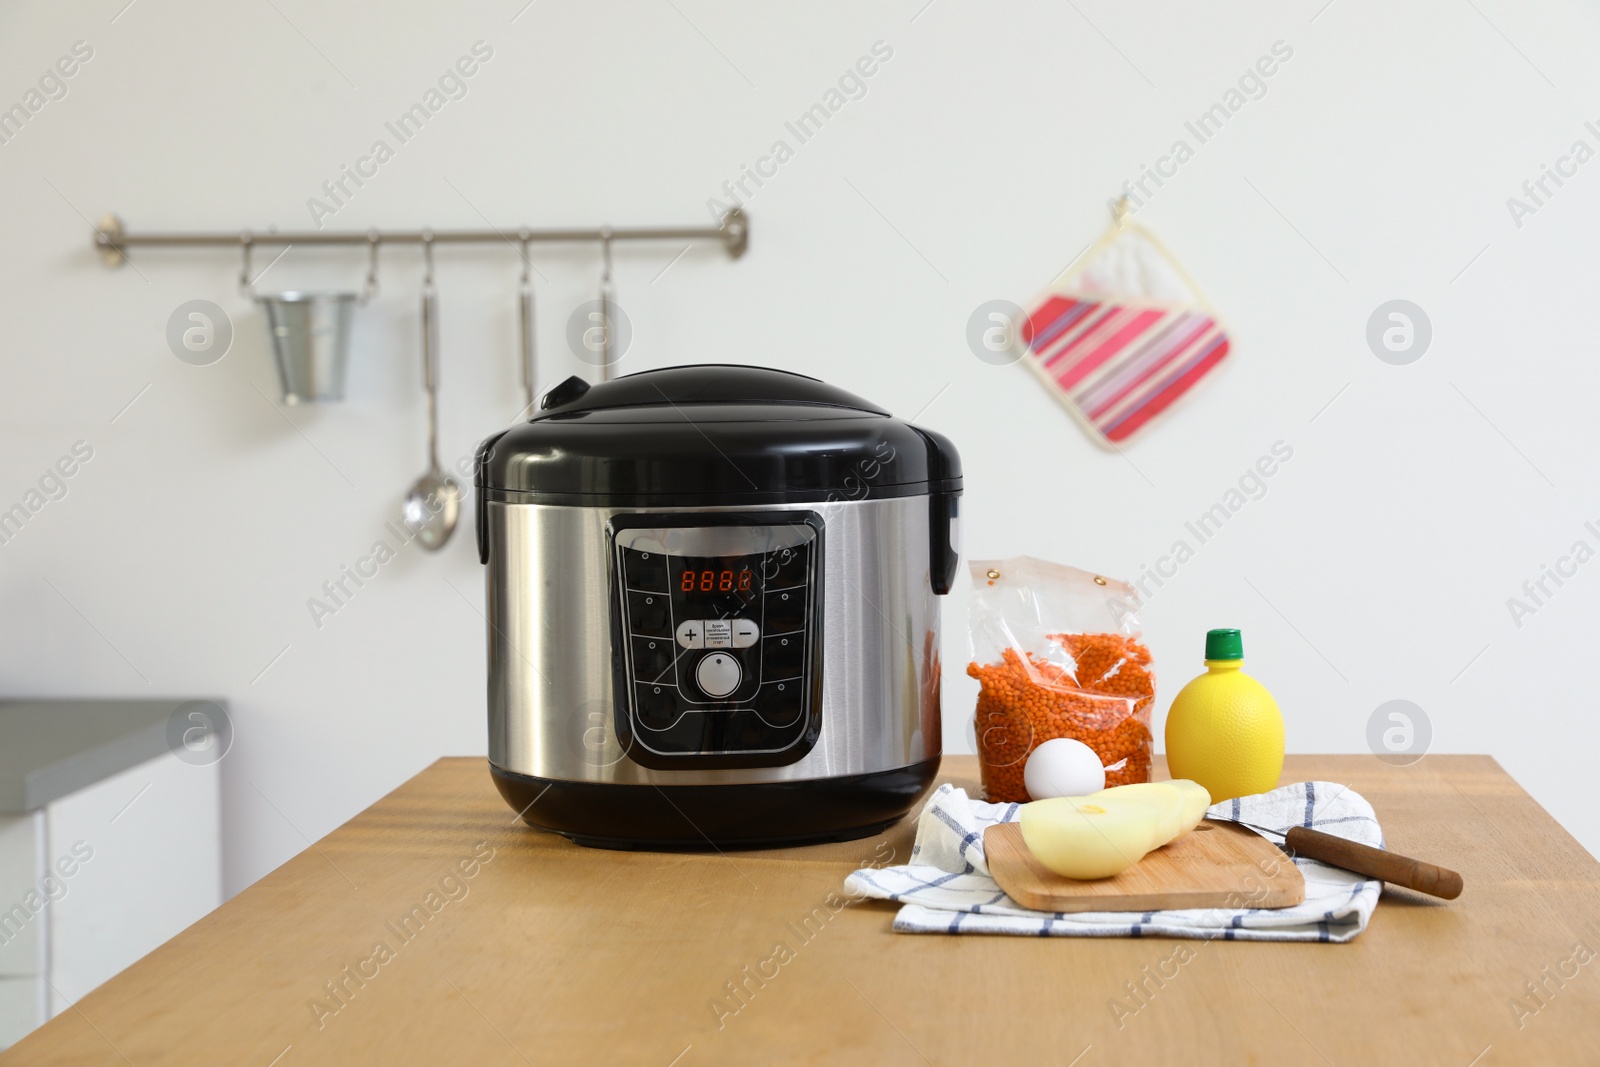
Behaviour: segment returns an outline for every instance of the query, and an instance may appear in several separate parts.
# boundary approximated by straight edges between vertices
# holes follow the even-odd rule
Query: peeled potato
[[[1112,787],[1084,797],[1051,798],[1022,805],[1019,823],[1026,846],[1047,868],[1066,877],[1081,880],[1110,877],[1139,861],[1148,853],[1191,831],[1198,823],[1212,802],[1205,788],[1187,779]]]
[[[1157,822],[1153,831],[1157,841],[1153,847],[1160,847],[1184,833],[1191,826],[1185,825],[1187,807],[1183,793],[1171,782],[1138,783],[1112,787],[1089,795],[1086,799],[1114,798],[1115,802],[1125,802],[1146,805]]]
[[[1166,816],[1161,832],[1166,835],[1165,843],[1176,839],[1194,828],[1204,816],[1211,803],[1210,795],[1203,786],[1186,778],[1162,782],[1139,783],[1109,788],[1092,795],[1097,796],[1111,795],[1146,798],[1161,808]],[[1176,814],[1168,805],[1177,804]]]
[[[1168,783],[1177,788],[1185,799],[1184,832],[1191,830],[1202,820],[1213,800],[1205,787],[1196,782],[1185,779],[1176,779]]]
[[[1158,808],[1145,799],[1102,797],[1052,798],[1023,805],[1020,811],[1020,828],[1026,846],[1045,867],[1068,878],[1086,880],[1110,877],[1133,865],[1165,840],[1158,840],[1160,817]]]

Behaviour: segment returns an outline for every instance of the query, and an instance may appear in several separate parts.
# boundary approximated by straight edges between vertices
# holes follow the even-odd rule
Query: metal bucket
[[[257,296],[265,316],[285,403],[340,401],[344,396],[350,328],[358,297],[357,293],[292,291]]]

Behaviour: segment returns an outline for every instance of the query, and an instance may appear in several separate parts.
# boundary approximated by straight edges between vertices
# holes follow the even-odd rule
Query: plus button
[[[704,626],[702,620],[686,620],[678,625],[675,635],[678,644],[685,649],[705,648]]]

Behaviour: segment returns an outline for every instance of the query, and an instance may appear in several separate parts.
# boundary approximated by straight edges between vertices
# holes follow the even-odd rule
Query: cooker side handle
[[[960,554],[959,535],[959,490],[930,493],[930,577],[933,590],[938,596],[950,593],[957,572]]]
[[[474,469],[474,506],[477,546],[481,565],[487,565],[489,554],[487,514],[487,492],[485,488],[485,467],[492,455],[494,446],[510,429],[506,429],[485,439],[479,446],[475,454]]]
[[[912,427],[926,442],[928,448],[930,581],[935,595],[946,595],[951,591],[958,568],[960,554],[959,531],[959,499],[962,494],[962,475],[959,455],[952,442],[944,435],[917,427]]]

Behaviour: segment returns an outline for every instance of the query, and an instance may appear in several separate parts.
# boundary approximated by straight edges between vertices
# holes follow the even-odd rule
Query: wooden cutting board
[[[994,824],[984,832],[984,848],[991,874],[1011,899],[1025,908],[1060,913],[1095,911],[1146,911],[1191,908],[1278,908],[1304,902],[1304,880],[1296,867],[1276,845],[1251,831],[1229,823],[1204,821],[1187,835],[1146,855],[1139,863],[1108,879],[1076,881],[1051,872],[1026,848],[1019,823]]]

